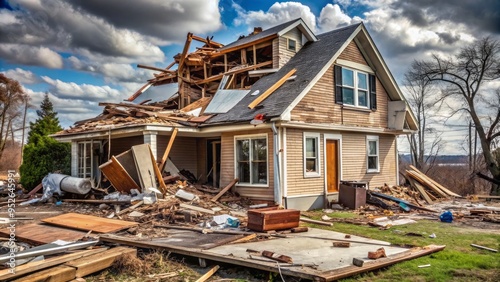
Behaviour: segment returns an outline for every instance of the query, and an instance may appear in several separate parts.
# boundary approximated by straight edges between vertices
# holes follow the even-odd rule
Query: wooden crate
[[[299,226],[300,212],[299,210],[287,209],[279,209],[276,207],[269,208],[248,210],[248,221],[247,228],[258,231],[280,230],[293,228]]]

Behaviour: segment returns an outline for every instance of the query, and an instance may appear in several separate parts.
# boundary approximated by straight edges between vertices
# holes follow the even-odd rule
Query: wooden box
[[[257,231],[281,230],[286,229],[294,228],[299,226],[300,214],[300,210],[286,209],[279,209],[275,207],[274,207],[260,209],[248,210],[248,221],[247,228]]]

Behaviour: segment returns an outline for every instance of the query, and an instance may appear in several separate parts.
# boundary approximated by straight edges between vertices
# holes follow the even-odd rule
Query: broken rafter
[[[192,39],[195,40],[199,41],[206,44],[207,45],[216,48],[220,48],[224,46],[223,44],[207,39],[194,35],[192,35]]]
[[[283,85],[287,80],[289,78],[296,72],[295,68],[291,70],[284,76],[253,101],[253,102],[248,105],[248,108],[253,109],[260,103],[266,99],[269,96],[277,89]]]
[[[151,66],[144,65],[140,64],[138,64],[137,67],[140,68],[152,70],[157,71],[170,73],[174,73],[176,72],[171,70],[159,68]]]
[[[193,34],[188,32],[186,42],[184,46],[184,48],[179,60],[178,72],[179,76],[182,72],[184,66],[184,62],[186,58],[193,36]]]
[[[163,107],[156,106],[142,105],[137,104],[121,103],[113,103],[105,102],[101,102],[97,105],[102,106],[121,107],[133,108],[149,110],[154,111],[158,111],[163,110]]]
[[[128,98],[125,100],[131,102],[133,101],[149,88],[152,84],[152,82],[149,82],[144,85],[138,90]]]
[[[172,134],[169,140],[169,142],[161,160],[161,162],[159,166],[160,172],[163,172],[169,153],[173,145],[173,141],[174,141],[178,131],[178,128],[174,128],[172,132]]]
[[[272,65],[272,60],[267,62],[259,63],[260,64],[245,67],[234,70],[230,70],[224,73],[217,75],[212,76],[206,79],[198,80],[193,80],[192,82],[196,84],[202,84],[211,82],[219,80],[225,75],[229,75],[234,74],[245,72],[257,68],[266,67],[264,66]]]
[[[245,48],[250,47],[253,45],[257,45],[264,42],[268,41],[272,41],[271,40],[278,37],[278,35],[277,34],[273,34],[271,35],[258,40],[250,42],[245,44],[239,45],[222,50],[211,55],[211,58],[214,58],[231,52],[239,50]]]

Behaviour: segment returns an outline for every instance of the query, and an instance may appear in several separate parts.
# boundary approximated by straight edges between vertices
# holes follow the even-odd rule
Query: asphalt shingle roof
[[[348,39],[361,23],[331,31],[317,36],[319,41],[309,42],[277,72],[263,77],[259,80],[251,87],[251,91],[237,104],[225,114],[218,114],[207,121],[206,124],[243,122],[252,120],[256,114],[264,114],[268,117],[275,117],[281,115],[285,110],[309,84]],[[249,109],[248,105],[260,95],[251,96],[252,93],[257,90],[262,93],[273,85],[293,68],[297,69],[295,80],[291,80],[286,82],[266,99],[253,109]],[[291,22],[270,29],[270,30],[287,25]]]

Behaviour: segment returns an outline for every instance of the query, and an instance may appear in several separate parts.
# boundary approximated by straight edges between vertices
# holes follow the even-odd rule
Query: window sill
[[[239,187],[257,188],[269,188],[269,185],[267,184],[257,184],[243,183],[239,183],[234,186]]]
[[[372,110],[368,108],[363,107],[359,107],[350,105],[344,105],[340,106],[344,109],[349,110],[364,112],[370,113],[371,111],[372,113]]]
[[[319,173],[304,173],[304,178],[317,178],[321,177],[321,174]]]
[[[378,174],[381,172],[378,170],[368,170],[367,169],[366,174]]]

